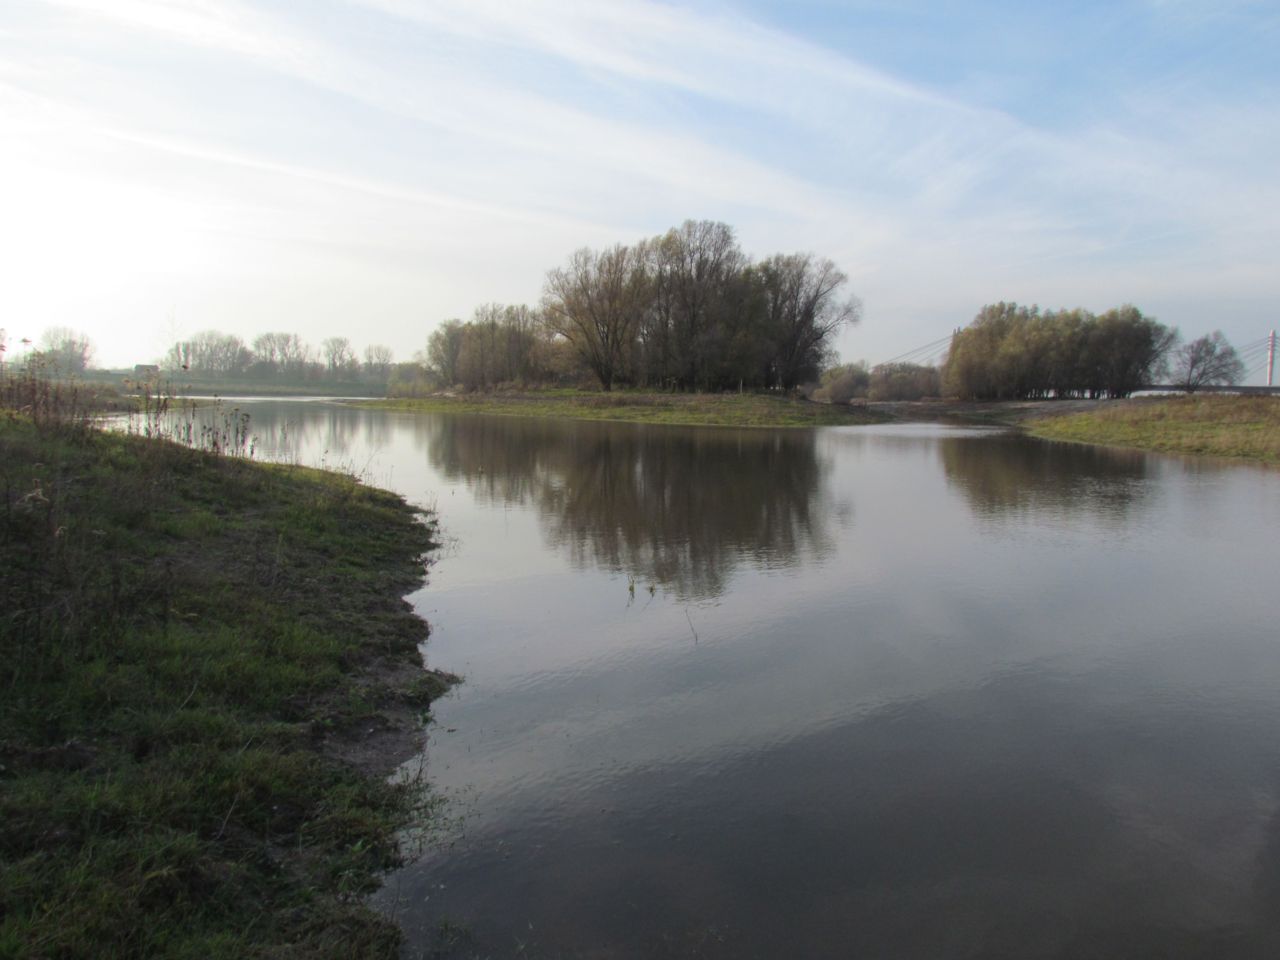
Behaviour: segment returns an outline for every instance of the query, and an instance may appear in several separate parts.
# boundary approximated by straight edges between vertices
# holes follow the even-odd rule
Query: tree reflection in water
[[[291,401],[250,401],[243,404],[229,400],[198,408],[197,417],[215,427],[227,412],[246,409],[251,415],[249,429],[262,459],[287,462],[302,462],[306,453],[316,455],[315,464],[360,475],[365,463],[350,459],[363,451],[363,460],[367,462],[370,452],[385,448],[392,439],[392,423],[384,411],[327,403]]]
[[[833,518],[848,520],[850,505],[831,502],[826,483],[832,464],[817,454],[812,431],[705,429],[471,416],[422,418],[417,430],[433,466],[453,482],[465,482],[481,502],[531,504],[538,508],[549,546],[567,552],[576,567],[594,566],[626,573],[641,586],[656,584],[684,599],[718,597],[741,562],[767,569],[799,565],[827,554],[832,547],[824,526]]]
[[[1122,521],[1143,504],[1151,488],[1153,465],[1147,454],[1072,444],[1048,443],[1016,435],[994,436],[980,443],[967,438],[942,438],[936,441],[947,481],[961,491],[979,518],[994,519],[1013,514],[1080,515]]]

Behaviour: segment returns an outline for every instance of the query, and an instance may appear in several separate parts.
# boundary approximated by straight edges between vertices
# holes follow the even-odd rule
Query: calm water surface
[[[1275,957],[1280,944],[1280,471],[1042,443],[993,431],[921,424],[797,431],[687,429],[361,411],[335,406],[270,403],[249,407],[267,454],[354,469],[438,511],[447,545],[414,603],[433,626],[427,659],[467,680],[435,708],[426,772],[447,799],[448,824],[421,859],[392,875],[377,902],[405,925],[411,956],[441,948],[441,931],[465,931],[457,956],[610,957]]]

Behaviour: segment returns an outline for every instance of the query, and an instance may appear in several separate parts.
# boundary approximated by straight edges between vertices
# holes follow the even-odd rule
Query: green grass
[[[360,733],[415,717],[440,691],[440,680],[424,678],[417,649],[427,629],[400,598],[420,582],[431,531],[401,499],[344,476],[222,457],[140,437],[98,433],[81,423],[42,422],[0,410],[0,827],[0,957],[395,957],[399,931],[360,899],[397,858],[396,831],[430,804],[421,784],[389,784],[375,764],[348,763]]]
[[[1041,438],[1147,449],[1164,452],[1243,459],[1269,463],[1280,463],[1280,398],[1251,396],[1193,396],[1168,399],[1140,399],[1114,403],[1094,412],[1040,418],[1026,425],[1030,433]]]
[[[446,412],[677,425],[759,427],[806,427],[880,422],[882,418],[864,409],[811,402],[778,396],[757,394],[681,394],[616,391],[610,393],[569,390],[550,390],[513,393],[438,395],[424,398],[371,401],[370,406],[419,412]]]

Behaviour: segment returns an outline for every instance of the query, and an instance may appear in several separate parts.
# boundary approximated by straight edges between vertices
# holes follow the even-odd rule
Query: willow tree
[[[841,298],[838,294],[848,278],[828,259],[819,259],[810,254],[777,254],[754,267],[764,313],[763,329],[771,350],[771,365],[774,382],[769,385],[789,390],[804,382],[817,380],[836,333],[844,326],[857,322],[860,316],[860,303],[855,297]]]
[[[1055,396],[1123,397],[1156,381],[1166,369],[1166,356],[1178,335],[1129,304],[1097,316],[1081,310],[1040,313],[1038,308],[1002,302],[984,307],[969,326],[955,333],[943,372],[946,392],[972,399],[1020,399]]]
[[[610,392],[614,383],[626,375],[628,359],[635,345],[640,323],[648,304],[648,276],[644,255],[635,248],[619,244],[601,251],[582,248],[574,253],[565,267],[552,269],[547,275],[543,300],[545,321],[550,328],[570,342],[582,360],[598,378],[603,389]]]
[[[1130,304],[1107,311],[1099,316],[1095,327],[1097,348],[1092,355],[1093,368],[1097,377],[1096,386],[1098,393],[1113,398],[1127,397],[1134,391],[1150,385],[1167,373],[1167,356],[1177,340],[1177,332],[1160,324]]]

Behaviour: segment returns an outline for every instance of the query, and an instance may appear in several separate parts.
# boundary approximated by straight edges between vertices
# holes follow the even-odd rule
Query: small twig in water
[[[694,627],[687,607],[685,609],[686,617],[689,623],[693,636],[695,643],[699,642],[698,641],[698,635]]]

